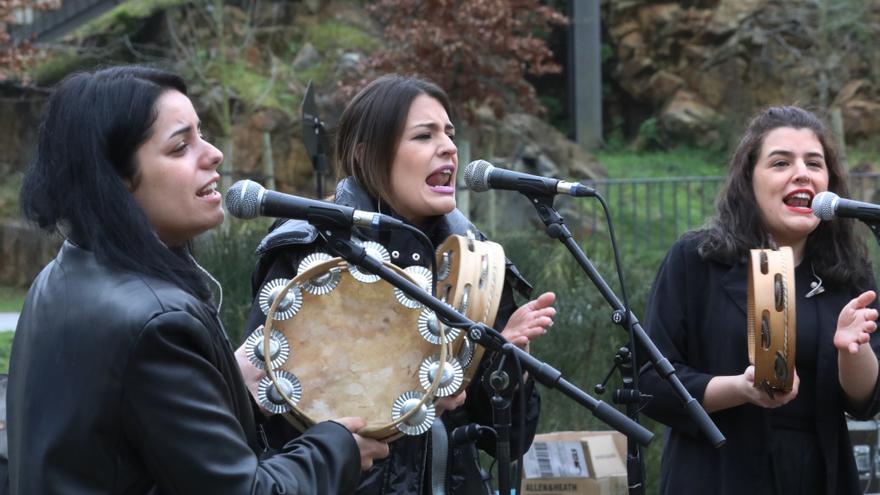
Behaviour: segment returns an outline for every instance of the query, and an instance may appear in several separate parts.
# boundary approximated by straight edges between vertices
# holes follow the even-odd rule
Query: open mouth
[[[813,197],[812,193],[804,191],[796,191],[786,196],[783,200],[787,206],[798,208],[805,208],[810,209]]]
[[[205,197],[210,196],[217,193],[217,183],[218,182],[214,181],[209,184],[197,192],[197,197]]]
[[[425,182],[433,189],[444,190],[447,188],[452,188],[454,177],[454,168],[450,167],[443,167],[426,178]]]

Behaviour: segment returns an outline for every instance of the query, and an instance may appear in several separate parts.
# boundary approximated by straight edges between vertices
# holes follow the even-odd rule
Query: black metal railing
[[[8,29],[13,42],[17,43],[27,40],[38,42],[46,42],[55,40],[74,30],[79,26],[121,4],[125,0],[64,0],[60,8],[52,10],[23,10],[17,15],[18,23],[14,19]]]

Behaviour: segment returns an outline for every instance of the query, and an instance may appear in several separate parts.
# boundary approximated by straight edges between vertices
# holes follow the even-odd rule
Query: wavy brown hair
[[[765,109],[752,119],[730,161],[728,175],[716,201],[716,213],[702,233],[699,252],[703,258],[730,264],[746,261],[750,249],[777,247],[763,224],[752,184],[753,172],[765,138],[772,130],[783,127],[812,130],[822,146],[829,177],[828,190],[844,197],[848,196],[846,176],[827,128],[817,116],[807,110],[794,106],[778,106]],[[805,257],[811,260],[814,269],[830,285],[849,284],[861,290],[868,288],[872,273],[863,239],[856,233],[855,220],[836,218],[830,221],[824,221],[807,237]]]

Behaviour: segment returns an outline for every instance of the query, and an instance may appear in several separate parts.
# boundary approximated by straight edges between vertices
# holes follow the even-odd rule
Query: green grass
[[[600,150],[596,155],[600,162],[608,172],[608,177],[616,179],[647,178],[688,176],[717,176],[722,175],[726,172],[727,154],[718,151],[680,146],[667,150],[645,151],[638,151],[623,149]]]
[[[14,332],[2,332],[0,335],[0,373],[7,374],[9,369],[9,360]]]
[[[4,286],[0,286],[0,312],[17,312],[21,310],[24,300],[26,294],[26,290],[18,288]]]

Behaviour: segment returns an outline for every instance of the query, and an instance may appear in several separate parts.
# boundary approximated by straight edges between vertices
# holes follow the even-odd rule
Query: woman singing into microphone
[[[406,221],[422,230],[436,246],[453,234],[463,235],[476,229],[455,206],[455,178],[458,166],[455,130],[450,118],[450,105],[447,95],[433,83],[417,78],[388,75],[371,82],[347,106],[340,119],[336,143],[336,157],[343,176],[336,188],[335,202],[361,210],[380,212]],[[391,455],[362,476],[359,494],[419,494],[429,492],[433,456],[425,435],[404,437],[391,443]],[[313,227],[302,221],[286,221],[276,225],[258,248],[260,259],[253,277],[254,296],[266,282],[279,278],[289,279],[295,276],[299,261],[311,253],[324,248]],[[510,343],[526,348],[529,341],[543,334],[552,323],[554,294],[546,293],[518,308],[513,299],[514,289],[527,292],[530,288],[514,266],[508,262],[505,284],[495,326]],[[439,401],[436,406],[447,432],[467,423],[492,424],[488,392],[483,386],[481,375],[494,357],[486,353],[482,366],[465,392]],[[402,268],[417,265],[427,267],[435,252],[428,251],[407,231],[379,232],[356,230],[352,237],[379,242],[391,254],[391,262]],[[473,456],[454,446],[446,459],[447,472],[439,475],[447,480],[446,493],[484,493],[485,489]],[[519,445],[517,438],[523,438],[527,447],[535,433],[540,401],[532,379],[525,381],[526,412],[525,431],[515,430],[511,445]],[[256,300],[248,320],[248,329],[252,330],[266,319]],[[494,439],[482,438],[478,446],[490,453],[494,453]],[[510,411],[517,412],[520,406],[515,402]],[[520,422],[514,414],[513,426]]]
[[[27,294],[12,346],[7,398],[10,489],[12,494],[205,494],[352,493],[357,486],[360,468],[367,468],[375,457],[387,456],[387,445],[353,434],[364,425],[363,419],[349,418],[317,424],[298,438],[269,451],[259,426],[263,419],[245,386],[261,378],[240,351],[236,356],[222,327],[209,285],[214,279],[196,263],[189,250],[192,238],[219,225],[225,219],[217,186],[223,153],[206,141],[185,84],[178,76],[161,70],[131,66],[74,74],[59,84],[46,105],[35,159],[24,179],[20,200],[26,217],[48,230],[66,237],[55,259],[41,271]]]

